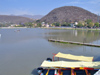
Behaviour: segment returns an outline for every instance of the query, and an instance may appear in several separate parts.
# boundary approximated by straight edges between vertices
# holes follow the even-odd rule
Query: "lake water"
[[[31,28],[27,28],[23,29],[19,29],[21,30],[19,32],[18,29],[0,29],[0,35],[1,33],[0,42],[0,75],[37,75],[36,68],[39,67],[44,60],[49,57],[52,58],[52,53],[56,53],[60,52],[68,54],[66,53],[77,55],[94,56],[94,61],[100,61],[100,48],[96,47],[84,46],[68,44],[64,44],[60,43],[49,42],[48,39],[53,38],[51,39],[56,39],[68,41],[85,42],[95,44],[100,44],[100,31],[81,30],[57,30],[49,29]]]

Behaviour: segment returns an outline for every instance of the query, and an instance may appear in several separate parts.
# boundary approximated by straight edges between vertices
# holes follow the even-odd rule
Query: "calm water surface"
[[[17,29],[0,29],[0,35],[1,33],[0,42],[0,75],[37,75],[36,70],[37,66],[38,68],[44,59],[45,60],[47,57],[51,57],[52,59],[52,53],[56,53],[60,52],[64,53],[68,53],[76,55],[94,56],[94,61],[100,61],[100,48],[96,47],[83,46],[68,44],[56,43],[52,42],[48,42],[48,40],[49,38],[63,40],[72,41],[81,42],[85,42],[95,44],[100,44],[100,31],[76,30],[55,30],[49,29],[31,28],[28,28],[24,29],[19,29],[21,30],[17,32]]]

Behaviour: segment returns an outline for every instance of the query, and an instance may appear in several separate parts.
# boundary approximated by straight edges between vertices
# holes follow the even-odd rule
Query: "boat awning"
[[[60,52],[56,54],[55,57],[66,58],[64,59],[76,60],[83,61],[87,61],[88,62],[93,61],[93,57],[80,56],[73,55],[69,54],[64,54]]]
[[[100,62],[83,62],[79,61],[81,62],[77,62],[63,61],[52,61],[50,62],[45,60],[44,62],[43,60],[43,64],[42,62],[41,67],[56,67],[69,68],[78,68],[83,67],[84,68],[85,67],[97,69],[100,69]]]

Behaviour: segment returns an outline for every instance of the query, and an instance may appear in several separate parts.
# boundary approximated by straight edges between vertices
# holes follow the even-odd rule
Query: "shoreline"
[[[28,28],[26,27],[0,27],[0,29],[17,29],[24,28]]]
[[[56,29],[61,30],[59,29],[63,30],[61,29],[66,30],[68,30],[66,29],[71,30],[100,30],[100,28],[78,28],[66,27],[35,27],[38,28],[51,29]],[[17,29],[24,28],[28,28],[26,27],[0,27],[0,29]]]
[[[76,30],[100,30],[100,28],[78,28],[66,27],[42,27],[40,28],[51,29],[63,29]]]

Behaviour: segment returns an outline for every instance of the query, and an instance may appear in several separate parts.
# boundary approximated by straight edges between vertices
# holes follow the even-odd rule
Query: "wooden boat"
[[[82,56],[81,57],[79,56],[69,55],[71,54],[68,55],[60,53],[56,54],[54,54],[53,58],[53,62],[52,59],[48,58],[48,59],[43,61],[41,65],[37,70],[38,70],[39,75],[94,75],[100,68],[100,62],[99,61],[97,62],[92,62],[93,58],[94,57],[90,57]],[[54,56],[59,57],[70,59],[75,60],[80,60],[78,61],[54,61]],[[70,57],[65,57],[67,56],[72,56]],[[96,75],[100,75],[100,74],[96,74]]]

